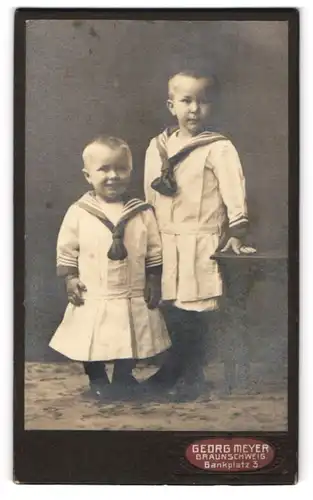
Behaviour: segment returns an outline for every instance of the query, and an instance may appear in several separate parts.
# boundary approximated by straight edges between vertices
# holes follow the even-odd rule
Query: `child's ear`
[[[82,171],[85,178],[88,183],[91,184],[90,177],[90,175],[87,169],[84,168]]]
[[[168,99],[167,102],[167,107],[170,112],[173,116],[176,116],[176,113],[174,107],[173,101],[170,99]]]

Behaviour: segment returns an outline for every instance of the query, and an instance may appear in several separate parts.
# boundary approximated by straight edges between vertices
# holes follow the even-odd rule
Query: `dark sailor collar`
[[[173,133],[176,133],[178,129],[177,128],[166,128],[156,139],[156,144],[162,163],[161,172],[161,176],[157,178],[151,183],[151,187],[156,191],[165,196],[174,196],[177,192],[177,185],[175,177],[174,168],[187,156],[195,149],[201,146],[207,145],[222,140],[229,140],[224,136],[217,132],[209,131],[205,131],[193,137],[185,144],[173,155],[169,157],[167,149],[168,142]]]
[[[186,151],[190,152],[194,149],[203,145],[206,145],[219,140],[228,140],[227,137],[217,132],[206,130],[197,135],[192,137],[173,155],[169,157],[167,153],[167,147],[169,139],[175,134],[176,136],[179,129],[178,127],[167,127],[162,133],[157,136],[157,145],[158,149],[161,148],[166,155],[168,160],[173,161],[177,156]]]
[[[102,206],[98,201],[93,190],[82,196],[76,203],[78,206],[97,218],[109,229],[112,234],[113,241],[108,253],[108,257],[112,260],[124,260],[127,256],[127,251],[123,243],[125,229],[128,221],[134,217],[139,213],[152,208],[149,204],[137,198],[133,198],[125,199],[122,214],[116,225],[115,226],[105,213]]]

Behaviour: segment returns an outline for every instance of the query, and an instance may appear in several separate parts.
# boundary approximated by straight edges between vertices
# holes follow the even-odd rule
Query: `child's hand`
[[[146,281],[145,292],[144,297],[146,302],[149,309],[155,309],[159,304],[161,297],[161,276],[157,275],[148,275]]]
[[[81,306],[84,302],[84,301],[82,297],[82,292],[87,291],[87,289],[85,285],[76,277],[71,277],[66,279],[66,288],[69,302],[76,306]]]
[[[240,239],[233,237],[231,237],[226,244],[221,251],[222,252],[226,252],[227,250],[231,250],[236,254],[238,255],[242,253],[243,254],[251,254],[256,252],[256,249],[252,247],[243,245],[240,240]]]

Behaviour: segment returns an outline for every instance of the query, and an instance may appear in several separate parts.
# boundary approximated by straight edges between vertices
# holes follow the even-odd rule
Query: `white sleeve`
[[[145,158],[144,179],[144,188],[146,201],[155,207],[156,192],[151,188],[151,184],[154,179],[160,175],[161,171],[161,161],[155,142],[154,138],[150,143],[147,149]]]
[[[156,268],[162,266],[162,247],[160,234],[156,219],[153,211],[154,210],[150,209],[143,212],[144,222],[147,228],[147,244],[146,265],[146,269],[153,271],[152,268]]]
[[[74,204],[68,210],[62,222],[59,232],[57,242],[57,272],[58,276],[66,276],[70,274],[78,275],[78,260],[79,250],[78,227],[78,213],[79,209]]]
[[[229,141],[218,141],[212,149],[208,157],[206,166],[212,169],[218,181],[220,193],[227,210],[229,225],[229,230],[231,235],[235,236],[247,227],[248,220],[247,211],[246,197],[245,180],[240,159],[237,151],[233,144]]]

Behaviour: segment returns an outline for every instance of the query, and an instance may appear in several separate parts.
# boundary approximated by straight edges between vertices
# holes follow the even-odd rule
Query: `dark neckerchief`
[[[126,226],[128,222],[139,213],[153,207],[150,205],[137,198],[124,198],[124,206],[122,215],[117,224],[115,225],[108,218],[97,201],[93,192],[89,192],[76,202],[78,206],[97,218],[111,231],[113,240],[107,255],[110,260],[124,260],[127,256],[127,250],[124,244],[124,235]]]
[[[162,132],[156,139],[156,145],[162,161],[161,176],[157,178],[151,183],[151,187],[162,195],[172,197],[177,193],[177,183],[175,177],[174,170],[175,166],[183,160],[192,151],[198,147],[222,140],[227,140],[227,138],[219,133],[207,131],[201,133],[193,138],[174,155],[169,158],[167,152],[167,142],[170,136],[179,129],[171,127]]]

